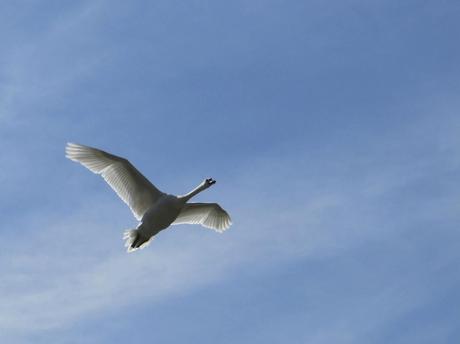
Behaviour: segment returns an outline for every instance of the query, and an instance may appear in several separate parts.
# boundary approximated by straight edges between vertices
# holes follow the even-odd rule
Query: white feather
[[[146,211],[165,193],[161,192],[140,173],[128,160],[108,153],[101,150],[90,147],[72,143],[68,143],[66,149],[66,157],[72,160],[80,163],[94,173],[100,174],[118,195],[130,208],[137,220],[141,220]]]
[[[95,148],[72,143],[68,143],[66,147],[66,157],[80,163],[94,173],[100,174],[116,193],[130,208],[137,220],[141,222],[137,228],[125,231],[123,238],[129,252],[146,247],[151,241],[152,237],[172,224],[200,224],[205,227],[222,232],[231,226],[231,219],[227,212],[216,203],[187,203],[191,198],[215,184],[215,180],[208,178],[187,194],[180,196],[169,195],[160,191],[150,182],[127,160]]]
[[[186,203],[181,212],[172,225],[183,224],[199,224],[207,228],[213,229],[218,232],[222,232],[229,228],[232,222],[230,217],[227,212],[216,203]]]

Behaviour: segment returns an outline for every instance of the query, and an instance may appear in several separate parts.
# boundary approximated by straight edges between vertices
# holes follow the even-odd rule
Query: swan
[[[139,224],[135,229],[129,229],[125,231],[123,237],[128,253],[146,247],[154,236],[171,225],[184,224],[198,224],[221,233],[230,227],[232,222],[228,213],[216,203],[193,203],[187,202],[193,197],[216,183],[214,179],[208,178],[187,194],[177,196],[164,193],[157,188],[132,165],[128,160],[89,146],[72,143],[67,143],[65,151],[67,158],[81,164],[96,174],[100,174],[121,199],[128,205]]]

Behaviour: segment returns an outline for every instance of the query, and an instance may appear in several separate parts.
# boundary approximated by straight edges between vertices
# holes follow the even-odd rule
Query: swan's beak
[[[216,183],[216,180],[212,179],[213,178],[209,178],[207,179],[206,180],[207,184],[211,186],[212,185]]]

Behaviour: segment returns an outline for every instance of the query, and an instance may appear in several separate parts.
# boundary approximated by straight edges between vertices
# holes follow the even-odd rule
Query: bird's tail
[[[145,237],[141,235],[137,229],[129,229],[124,232],[123,236],[123,240],[125,240],[125,247],[127,247],[127,252],[129,253],[134,251],[138,249],[141,249],[145,247],[150,243],[150,239],[146,239]]]

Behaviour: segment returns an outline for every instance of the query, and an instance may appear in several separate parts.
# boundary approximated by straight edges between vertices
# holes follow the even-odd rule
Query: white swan
[[[231,219],[227,212],[216,203],[187,203],[192,197],[213,185],[216,181],[211,178],[206,179],[192,191],[184,195],[178,196],[166,194],[160,191],[141,174],[128,160],[91,147],[72,143],[68,143],[66,147],[66,157],[80,163],[91,171],[102,176],[105,180],[124,202],[129,206],[135,217],[140,222],[136,229],[125,230],[123,237],[128,253],[147,246],[153,236],[171,225],[180,224],[200,224],[205,227],[222,232],[231,226]]]

